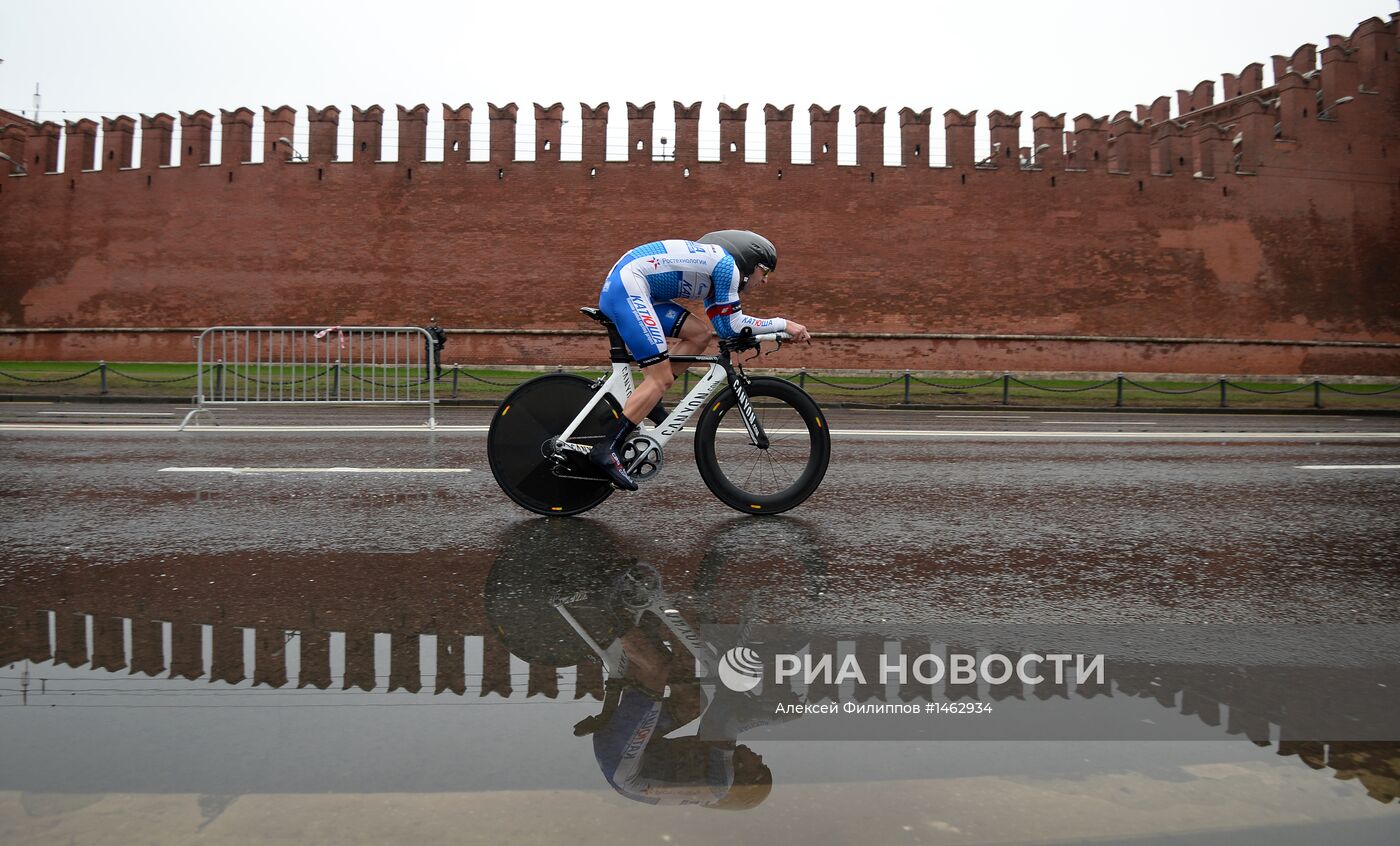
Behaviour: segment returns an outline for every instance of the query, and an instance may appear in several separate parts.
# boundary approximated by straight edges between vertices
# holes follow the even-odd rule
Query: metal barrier
[[[431,339],[425,328],[409,327],[220,326],[206,329],[194,340],[197,351],[197,388],[193,408],[179,426],[181,432],[197,414],[212,413],[212,407],[255,404],[363,404],[384,405],[427,404],[427,427],[435,428],[435,368],[429,352]]]

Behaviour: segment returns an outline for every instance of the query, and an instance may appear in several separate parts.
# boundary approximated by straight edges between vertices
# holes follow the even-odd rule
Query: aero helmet
[[[741,744],[735,747],[733,758],[733,776],[731,788],[718,802],[702,806],[708,808],[718,810],[746,810],[761,804],[771,792],[773,783],[771,769],[762,762],[762,758],[754,753],[746,746]]]
[[[732,256],[740,272],[741,280],[745,281],[754,273],[756,266],[761,265],[769,272],[776,270],[777,255],[776,249],[771,241],[756,233],[744,230],[722,230],[709,233],[698,239],[697,243],[710,244],[719,246]]]

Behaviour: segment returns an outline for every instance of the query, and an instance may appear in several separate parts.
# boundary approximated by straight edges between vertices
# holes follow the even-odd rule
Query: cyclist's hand
[[[811,335],[807,327],[790,319],[786,320],[786,332],[791,336],[794,341],[810,342]]]

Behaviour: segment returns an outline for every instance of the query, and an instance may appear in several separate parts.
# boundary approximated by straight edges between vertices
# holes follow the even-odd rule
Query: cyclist
[[[647,804],[694,805],[715,809],[744,810],[760,804],[772,790],[772,773],[757,753],[734,740],[744,728],[771,722],[771,707],[762,709],[765,715],[741,726],[743,708],[736,707],[736,697],[716,692],[721,698],[711,702],[694,676],[693,660],[681,648],[671,653],[653,625],[649,631],[646,623],[629,631],[610,647],[614,662],[623,666],[622,676],[609,680],[603,713],[580,722],[575,728],[576,735],[592,734],[595,757],[610,785],[622,796]],[[667,736],[699,718],[696,736]]]
[[[743,314],[738,296],[753,280],[762,283],[776,268],[777,250],[767,238],[747,230],[722,230],[706,234],[695,241],[663,240],[641,245],[626,253],[612,268],[601,290],[599,308],[616,326],[632,356],[641,368],[645,379],[627,401],[620,416],[588,456],[618,487],[635,492],[637,486],[625,470],[618,453],[628,437],[646,417],[658,423],[665,418],[661,399],[676,377],[689,365],[667,361],[673,348],[678,355],[698,355],[708,346],[711,334],[704,326],[687,320],[689,314],[680,300],[701,300],[717,336],[731,339],[748,330],[755,334],[787,332],[796,340],[810,341],[809,329],[793,320],[781,318],[760,319]]]

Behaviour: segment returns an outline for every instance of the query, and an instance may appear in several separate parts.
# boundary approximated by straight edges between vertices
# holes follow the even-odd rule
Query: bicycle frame
[[[701,637],[672,605],[670,598],[661,593],[636,612],[652,612],[672,632],[698,665],[697,675],[702,678],[712,678],[717,677],[719,654],[715,647]],[[574,631],[598,657],[611,675],[621,675],[622,668],[614,664],[612,655],[595,640],[567,607],[568,599],[552,601],[554,608]]]
[[[691,417],[702,407],[721,383],[727,381],[736,394],[748,434],[752,442],[761,448],[766,448],[769,442],[754,412],[739,372],[727,359],[719,356],[673,356],[670,360],[688,363],[709,363],[709,369],[660,426],[646,433],[661,447],[682,430]],[[635,389],[629,363],[613,362],[611,371],[594,395],[559,437],[558,444],[560,449],[586,453],[590,447],[574,443],[570,439],[605,396],[610,395],[623,406]]]
[[[652,613],[675,636],[675,640],[691,657],[697,666],[697,677],[715,682],[723,649],[701,635],[677,609],[674,599],[662,586],[659,575],[648,565],[642,564],[656,576],[656,587],[647,590],[637,601],[626,603],[635,624],[646,613]],[[589,600],[587,592],[550,600],[554,609],[597,656],[611,675],[622,675],[626,663],[618,664],[619,655],[603,647],[580,622],[569,607],[569,603]],[[737,632],[737,642],[741,645],[750,642],[755,619],[749,608],[742,612]]]

